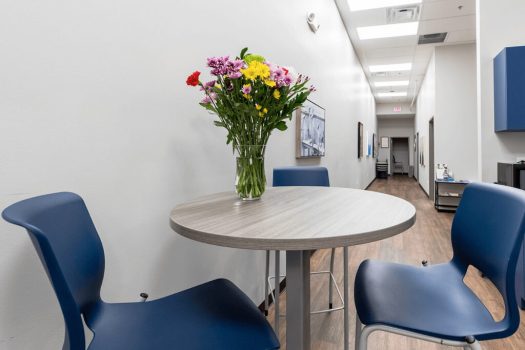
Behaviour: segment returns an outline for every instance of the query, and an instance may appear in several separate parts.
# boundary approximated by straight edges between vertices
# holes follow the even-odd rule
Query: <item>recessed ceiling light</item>
[[[407,23],[402,23],[383,25],[360,27],[357,28],[357,33],[360,40],[376,39],[381,38],[387,38],[404,36],[417,35],[419,22],[409,22]]]
[[[398,6],[403,5],[418,4],[422,2],[422,0],[347,0],[351,11],[359,11],[363,10],[381,8]]]
[[[398,64],[378,65],[373,65],[369,66],[369,71],[373,73],[375,72],[379,72],[400,71],[406,71],[411,70],[413,64],[409,63],[400,63],[402,64]]]
[[[381,97],[403,97],[407,96],[407,92],[380,92],[376,94],[378,95],[376,96]]]
[[[409,81],[407,80],[403,81],[386,81],[376,82],[373,84],[377,87],[381,87],[398,86],[407,86],[409,85]]]

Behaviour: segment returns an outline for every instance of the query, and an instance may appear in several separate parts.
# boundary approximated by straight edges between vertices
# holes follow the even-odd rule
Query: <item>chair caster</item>
[[[143,292],[144,293],[140,293],[141,300],[142,302],[146,302],[146,300],[147,300],[149,296],[148,294]]]
[[[421,263],[423,267],[427,267],[428,265],[428,261],[427,260],[423,260]]]

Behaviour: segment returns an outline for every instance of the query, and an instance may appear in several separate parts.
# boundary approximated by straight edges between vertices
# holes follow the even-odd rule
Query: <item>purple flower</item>
[[[201,85],[200,90],[203,91],[211,91],[215,85],[216,84],[216,80],[213,80],[208,82],[204,84],[203,83],[203,88]]]
[[[235,79],[239,78],[243,74],[240,74],[240,69],[244,67],[244,61],[240,60],[230,60],[228,55],[221,57],[212,57],[207,59],[208,67],[212,68],[211,73],[216,76],[220,76],[227,75],[231,79]]]
[[[242,75],[242,73],[238,71],[236,72],[231,73],[227,76],[231,79],[237,79],[241,77]]]
[[[312,84],[309,88],[309,92],[315,92],[316,90],[315,86],[313,85]]]
[[[250,84],[247,84],[243,85],[243,86],[241,90],[242,93],[247,95],[251,93],[252,89],[251,85]]]
[[[216,93],[212,92],[208,94],[201,100],[200,104],[209,104],[216,100],[217,96]]]
[[[229,60],[229,56],[225,56],[221,57],[212,57],[207,59],[208,67],[212,68],[211,73],[212,74],[217,76],[226,74],[226,65]]]
[[[286,74],[282,80],[284,84],[284,85],[288,86],[292,84],[293,83],[293,79],[288,73],[287,76]]]

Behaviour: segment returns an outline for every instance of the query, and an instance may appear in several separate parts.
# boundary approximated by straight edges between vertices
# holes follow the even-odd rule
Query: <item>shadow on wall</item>
[[[15,259],[10,259],[8,277],[2,287],[6,299],[2,303],[3,309],[0,315],[0,349],[16,350],[20,349],[61,349],[64,339],[64,324],[59,305],[49,280],[33,246],[28,236],[26,241],[18,253],[13,255]],[[21,229],[16,234],[27,235],[26,231]],[[10,344],[16,340],[16,347]],[[24,339],[16,339],[17,335]],[[24,334],[19,335],[23,329]]]
[[[232,254],[233,248],[219,247],[193,241],[179,235],[172,230],[173,239],[167,244],[163,246],[156,263],[151,268],[151,276],[158,276],[150,279],[150,289],[162,295],[151,296],[155,298],[174,293],[193,286],[204,283],[210,280],[223,277],[231,280],[249,295],[263,295],[262,291],[257,289],[261,284],[263,274],[252,274],[252,278],[246,279],[246,273],[250,271],[263,271],[264,252],[256,252],[249,250],[235,250],[237,254]],[[178,290],[173,290],[174,280],[183,281],[183,283],[176,283]],[[253,300],[257,305],[262,300]],[[173,271],[173,274],[166,274],[166,271]],[[193,258],[199,255],[199,259]],[[242,264],[241,268],[235,268]]]

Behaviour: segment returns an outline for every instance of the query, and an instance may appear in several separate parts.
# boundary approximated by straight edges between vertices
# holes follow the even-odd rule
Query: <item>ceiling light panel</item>
[[[403,80],[405,81],[379,81],[374,83],[375,86],[378,87],[403,86],[407,86],[409,85],[409,81],[407,80]]]
[[[356,28],[358,36],[360,40],[365,40],[382,38],[386,38],[417,35],[419,22],[408,22],[406,23],[402,23],[383,25],[360,27]]]
[[[369,66],[369,70],[371,73],[378,72],[382,72],[403,71],[407,71],[412,69],[412,64],[410,63],[402,63],[400,64],[376,65],[373,65]]]
[[[384,8],[396,6],[408,5],[415,4],[420,4],[423,0],[348,0],[349,8],[350,6],[350,11],[359,11],[371,9]]]
[[[380,92],[376,94],[378,95],[376,96],[381,97],[403,97],[407,96],[407,92]]]

